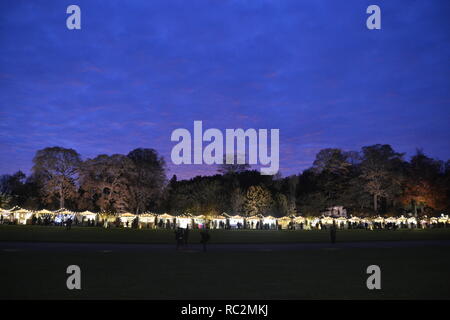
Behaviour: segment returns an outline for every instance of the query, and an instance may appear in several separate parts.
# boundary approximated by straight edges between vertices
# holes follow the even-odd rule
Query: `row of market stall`
[[[54,211],[44,210],[35,211],[17,207],[10,209],[0,209],[0,224],[28,224],[51,225],[63,225],[69,221],[75,225],[102,226],[106,227],[119,226],[133,228],[150,228],[173,229],[178,227],[182,228],[197,229],[207,228],[212,229],[312,229],[326,228],[334,224],[340,229],[349,228],[381,229],[388,228],[425,228],[439,226],[450,226],[449,216],[443,214],[438,217],[416,217],[412,216],[384,217],[380,216],[376,217],[321,217],[288,216],[280,217],[257,215],[246,217],[224,213],[220,215],[193,215],[189,213],[178,215],[147,213],[140,214],[124,213],[119,214],[97,213],[88,211],[78,212],[62,209]]]

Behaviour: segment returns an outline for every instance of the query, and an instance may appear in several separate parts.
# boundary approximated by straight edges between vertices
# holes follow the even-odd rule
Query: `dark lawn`
[[[71,231],[66,231],[64,227],[46,226],[20,226],[0,225],[0,241],[25,241],[64,242],[93,242],[116,243],[174,243],[174,230],[163,230],[114,228],[106,229],[98,227],[73,227]],[[245,230],[211,230],[211,243],[271,243],[316,242],[329,242],[329,235],[326,230],[297,231]],[[346,242],[351,241],[378,241],[417,240],[450,240],[450,227],[441,229],[427,229],[381,230],[368,231],[364,230],[338,230],[337,235],[338,241]],[[198,230],[191,230],[189,238],[189,243],[198,243],[200,238]]]
[[[450,247],[415,247],[411,248],[361,248],[349,249],[329,248],[295,251],[251,252],[197,252],[193,251],[179,252],[74,252],[34,251],[0,252],[1,299],[20,298],[46,299],[51,298],[116,299],[120,298],[141,299],[195,299],[199,298],[214,299],[443,299],[450,299]],[[382,290],[370,292],[366,287],[366,267],[372,264],[380,265],[382,273]],[[79,265],[82,271],[82,291],[66,290],[66,267],[72,264]]]

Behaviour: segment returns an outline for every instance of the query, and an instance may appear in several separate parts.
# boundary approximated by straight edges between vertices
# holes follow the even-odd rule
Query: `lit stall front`
[[[205,215],[197,215],[192,217],[193,224],[193,228],[198,229],[205,229],[207,221],[207,220]]]
[[[407,218],[405,216],[401,215],[398,219],[397,217],[397,226],[400,227],[406,227],[407,225]]]
[[[305,217],[301,216],[297,216],[293,218],[293,223],[295,231],[296,230],[303,229],[307,229],[307,226],[309,229],[309,225],[307,225]]]
[[[54,220],[55,218],[55,222],[58,221],[59,223],[63,223],[70,219],[73,221],[71,222],[75,222],[75,220],[76,214],[73,212],[69,210],[65,209],[61,209],[57,211],[56,210]]]
[[[407,218],[408,229],[409,228],[417,228],[417,219],[414,217],[411,217]]]
[[[173,220],[174,220],[174,216],[164,213],[165,214],[157,215],[156,218],[156,226],[160,228],[164,228],[167,229],[172,228]]]
[[[262,229],[268,229],[272,230],[277,228],[277,220],[275,217],[271,216],[265,216],[263,217],[262,218]]]
[[[372,230],[374,229],[373,224],[373,223],[372,219],[371,219],[367,217],[363,217],[362,219],[361,217],[361,226],[365,228],[366,229]]]
[[[290,216],[284,216],[277,219],[278,227],[283,230],[285,230],[290,229],[290,228],[293,224],[293,218]]]
[[[38,220],[38,224],[42,224],[41,223],[45,224],[49,224],[55,222],[55,219],[56,213],[45,209],[41,210],[40,210],[35,213]]]
[[[215,229],[225,229],[225,228],[227,224],[227,217],[230,217],[224,213],[221,215],[214,215],[210,217],[209,218],[210,224],[210,228]]]
[[[321,219],[318,217],[309,217],[308,216],[307,221],[308,228],[315,228],[320,230],[322,228],[321,223]]]
[[[347,218],[343,217],[339,217],[335,219],[336,224],[339,229],[343,229],[347,228]]]
[[[99,222],[104,228],[108,228],[110,226],[115,224],[117,220],[117,216],[115,214],[107,212],[100,212],[98,215]]]
[[[13,220],[11,211],[6,209],[0,208],[0,224],[7,223],[9,223]]]
[[[91,212],[87,210],[82,212],[76,213],[76,217],[78,221],[82,224],[93,225],[97,223],[98,215],[97,213]]]
[[[427,216],[424,216],[420,218],[420,227],[423,229],[427,228],[429,224],[429,218],[428,220]]]
[[[186,213],[175,217],[175,223],[177,227],[184,229],[191,229],[193,226],[192,221],[193,223],[193,216],[188,213]],[[198,216],[197,223],[200,223],[200,221],[204,221],[204,215],[202,220],[202,216]]]
[[[256,216],[251,216],[247,218],[246,219],[247,228],[250,229],[260,229],[261,227],[261,221],[262,217],[259,215],[254,215]]]
[[[349,219],[348,218],[349,227],[352,228],[359,228],[361,221],[361,219],[359,217],[353,216]]]
[[[329,216],[321,218],[321,222],[322,226],[328,227],[332,225],[334,220],[332,217]]]
[[[438,223],[442,225],[442,226],[446,226],[450,223],[449,216],[447,215],[441,214],[441,216],[437,218]]]
[[[139,222],[139,228],[154,228],[155,226],[155,215],[151,213],[143,213],[138,216]]]
[[[32,211],[21,208],[17,208],[16,210],[12,211],[13,217],[14,220],[17,221],[18,224],[22,224],[24,225],[30,223],[33,215],[33,213]]]
[[[121,223],[124,227],[131,228],[133,223],[137,216],[134,214],[130,213],[126,212],[128,213],[124,213],[120,214],[119,218]]]
[[[397,224],[397,218],[393,217],[389,217],[384,220],[385,223],[385,227],[388,229],[394,228]]]
[[[244,228],[244,218],[241,216],[237,215],[233,215],[228,218],[228,224],[231,230],[232,229],[240,229]]]
[[[384,228],[385,223],[385,219],[383,217],[379,216],[377,218],[376,216],[373,220],[374,227],[378,229]]]

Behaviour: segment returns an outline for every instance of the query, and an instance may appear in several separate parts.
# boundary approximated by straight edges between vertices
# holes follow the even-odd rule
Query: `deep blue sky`
[[[35,150],[54,145],[74,148],[85,158],[100,154],[127,153],[138,146],[156,148],[166,159],[171,173],[183,178],[215,172],[215,167],[206,166],[173,166],[170,161],[171,131],[179,127],[192,129],[194,120],[203,120],[204,128],[280,128],[280,168],[283,175],[297,173],[310,166],[317,152],[322,148],[335,147],[352,150],[375,143],[389,143],[398,151],[412,155],[418,146],[429,155],[444,160],[450,158],[449,110],[450,106],[450,28],[449,24],[450,0],[335,1],[237,0],[173,1],[169,0],[135,1],[55,1],[34,1],[2,0],[0,8],[0,173],[11,173],[17,170],[30,171]],[[382,30],[370,31],[366,28],[366,7],[377,3],[382,9]],[[82,30],[71,31],[66,28],[66,7],[77,3],[82,9]]]

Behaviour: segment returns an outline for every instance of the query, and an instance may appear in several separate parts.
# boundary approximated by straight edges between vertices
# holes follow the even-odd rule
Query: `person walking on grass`
[[[187,226],[184,230],[184,244],[186,247],[188,243],[189,229]]]
[[[176,250],[177,250],[182,246],[184,241],[183,240],[183,230],[181,228],[177,228],[176,232],[175,230],[176,246]]]
[[[207,242],[210,240],[210,236],[208,230],[209,229],[204,229],[200,234],[201,238],[200,242],[202,243],[203,248],[203,252],[207,252],[206,251]]]
[[[72,222],[72,218],[69,218],[66,222],[66,230],[70,230],[71,228]]]
[[[337,229],[335,221],[333,219],[333,223],[330,228],[330,239],[332,244],[334,244],[336,241],[336,233]]]

